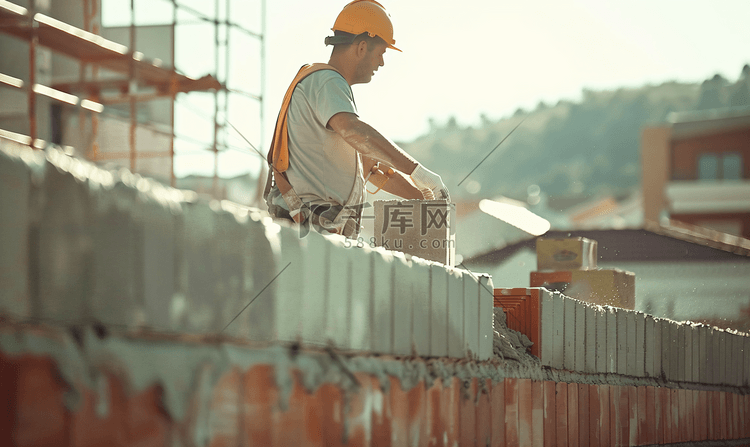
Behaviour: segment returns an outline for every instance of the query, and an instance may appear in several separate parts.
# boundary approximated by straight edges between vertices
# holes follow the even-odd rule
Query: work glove
[[[439,175],[431,171],[420,164],[417,164],[417,166],[411,174],[411,178],[415,185],[422,193],[426,200],[443,199],[450,201],[449,193],[447,188]]]

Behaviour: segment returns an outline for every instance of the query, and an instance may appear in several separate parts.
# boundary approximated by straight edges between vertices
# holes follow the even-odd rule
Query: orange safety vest
[[[271,177],[275,181],[287,205],[294,220],[299,223],[304,222],[305,217],[298,212],[303,205],[301,201],[294,191],[285,173],[289,166],[288,131],[287,116],[293,93],[297,85],[306,77],[320,70],[333,70],[340,74],[334,67],[328,64],[316,63],[311,65],[307,64],[301,67],[285,94],[277,120],[271,145],[267,158],[270,168],[269,177],[265,195],[266,197],[270,189]]]

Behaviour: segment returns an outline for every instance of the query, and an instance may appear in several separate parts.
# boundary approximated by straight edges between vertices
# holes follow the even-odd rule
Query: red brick
[[[223,374],[213,388],[208,419],[209,447],[225,447],[240,445],[240,431],[242,412],[242,398],[240,393],[242,376],[238,368],[232,368],[231,370]]]
[[[556,421],[556,447],[568,447],[568,429],[567,425],[568,409],[568,398],[567,383],[557,381],[556,386],[555,413]]]
[[[610,435],[610,446],[619,446],[618,441],[620,437],[618,430],[618,418],[619,412],[618,408],[619,402],[619,387],[610,385],[609,388],[609,395]]]
[[[13,395],[12,400],[3,402],[2,407],[7,407],[6,411],[13,413],[7,422],[15,421],[15,425],[9,425],[6,433],[15,440],[6,445],[31,446],[47,446],[66,445],[70,435],[69,417],[64,404],[64,393],[68,390],[59,377],[55,363],[50,359],[26,355],[9,359],[3,360],[2,379],[10,379],[11,383],[3,384],[3,388],[8,387],[5,393]],[[86,407],[85,396],[83,405],[91,414],[90,420],[94,420],[93,407]],[[92,430],[99,431],[98,426],[92,424]],[[107,433],[100,433],[103,439],[111,439],[106,437]]]
[[[372,377],[364,373],[359,372],[354,374],[360,386],[354,391],[350,391],[346,396],[346,410],[338,410],[344,414],[344,426],[346,431],[342,437],[351,445],[357,445],[368,446],[372,440],[373,407],[370,403],[373,399],[373,386],[379,387],[379,382],[375,382]],[[322,426],[329,425],[330,421],[314,419],[308,416],[307,427],[307,438],[319,442],[317,438],[313,438],[311,431],[318,423]],[[321,436],[319,441],[329,442],[331,436]],[[335,401],[331,403],[335,411],[338,406]],[[321,411],[322,407],[315,410]],[[394,387],[394,381],[390,385]],[[331,396],[335,399],[337,395]],[[397,383],[396,387],[401,388]]]
[[[0,402],[4,403],[0,408],[0,445],[14,445],[14,431],[17,426],[17,399],[19,387],[18,386],[19,373],[20,369],[18,364],[13,358],[4,356],[0,351]]]
[[[462,381],[455,377],[450,380],[450,386],[444,387],[442,399],[443,420],[446,428],[446,446],[458,445],[459,441],[460,425],[460,419],[459,415],[461,387]]]
[[[636,445],[643,445],[648,444],[645,442],[646,436],[646,422],[647,424],[646,416],[646,388],[642,386],[640,387],[636,387],[636,429],[637,433],[636,440]]]
[[[405,392],[401,387],[400,381],[396,378],[390,377],[390,394],[389,392],[391,415],[391,442],[393,446],[408,445],[409,436],[408,429],[408,425],[409,403],[406,390]],[[457,423],[456,434],[458,436],[460,424]],[[351,442],[350,442],[351,445],[357,445]],[[456,404],[459,405],[459,400]]]
[[[491,405],[490,396],[492,385],[490,379],[484,379],[478,384],[480,385],[477,396],[476,415],[476,433],[477,445],[483,447],[488,445],[491,443],[492,425],[490,405]]]
[[[338,386],[327,383],[318,388],[311,398],[319,403],[315,410],[319,412],[319,421],[322,440],[324,446],[337,447],[343,445],[344,431],[343,417],[344,403],[344,394]],[[369,390],[372,386],[379,386],[379,382],[374,378],[365,376],[359,379],[362,387]],[[314,424],[308,424],[308,428],[314,427]],[[348,398],[351,402],[352,397]]]
[[[630,415],[629,404],[629,396],[628,387],[624,386],[621,386],[617,388],[615,395],[616,399],[616,411],[617,413],[615,431],[616,429],[616,445],[628,445],[630,432],[629,429],[629,419]]]
[[[277,416],[272,419],[274,424],[273,432],[274,446],[299,445],[304,443],[305,439],[301,439],[301,435],[300,431],[303,431],[305,426],[305,401],[307,392],[295,372],[292,390],[288,402],[284,402]]]
[[[720,434],[718,418],[718,412],[719,397],[717,391],[707,391],[708,409],[708,440],[716,440],[720,438]]]
[[[599,444],[603,447],[608,447],[612,446],[611,440],[610,417],[610,411],[611,407],[610,402],[610,385],[599,385],[598,388],[600,403],[600,433]]]
[[[519,443],[523,446],[529,446],[532,442],[532,418],[533,412],[531,379],[518,379],[518,408],[519,430]]]
[[[732,393],[732,398],[733,418],[732,418],[734,426],[733,435],[733,439],[740,439],[740,414],[739,397],[736,393]]]
[[[599,385],[588,385],[589,391],[589,439],[588,445],[592,447],[598,447],[602,445],[600,438],[601,430],[601,399],[599,393]]]
[[[638,398],[637,387],[633,386],[627,386],[628,396],[628,425],[629,431],[628,438],[629,445],[638,445]]]
[[[505,399],[505,438],[506,446],[511,447],[520,445],[519,428],[519,392],[518,379],[510,378],[505,378],[505,391],[504,395]]]
[[[477,430],[476,412],[477,379],[473,378],[472,380],[464,381],[461,395],[460,414],[460,445],[476,446],[476,428]]]
[[[105,374],[101,379],[101,387],[94,392],[87,389],[83,392],[83,404],[73,415],[71,425],[72,445],[79,447],[106,445],[125,445],[127,441],[125,416],[127,412],[127,401],[121,381],[113,375]],[[103,418],[97,412],[97,407],[102,397],[99,393],[109,394],[103,397],[108,400],[106,414]]]
[[[555,382],[551,381],[543,381],[543,388],[544,397],[543,408],[543,429],[544,441],[543,445],[546,447],[556,447],[556,442],[555,441],[557,436],[556,429],[556,395]]]
[[[492,430],[491,447],[500,447],[505,446],[505,409],[506,405],[505,398],[505,385],[504,380],[493,385],[491,395],[491,412]]]
[[[445,428],[441,407],[443,390],[442,379],[437,378],[433,382],[426,392],[426,400],[425,423],[427,430],[428,445],[433,446],[442,445]],[[373,442],[373,446],[378,445]]]
[[[728,438],[727,433],[727,394],[723,391],[719,391],[719,432],[721,437],[719,439],[723,440]]]
[[[408,391],[409,411],[408,417],[409,445],[420,447],[427,446],[427,431],[425,422],[426,402],[426,390],[424,381],[419,381],[416,385]]]
[[[578,384],[578,412],[579,434],[579,445],[582,447],[589,447],[590,425],[590,411],[589,390],[587,384]]]
[[[710,411],[709,404],[709,396],[707,390],[701,390],[699,393],[699,397],[700,407],[699,416],[700,440],[707,440],[710,438],[708,436]]]
[[[647,445],[657,443],[656,430],[656,421],[657,415],[656,408],[656,393],[655,388],[651,386],[647,386],[645,389],[645,417],[642,422],[643,436],[642,442]],[[639,410],[639,416],[642,414]]]
[[[391,425],[392,417],[390,392],[383,390],[382,386],[387,385],[392,386],[395,382],[389,379],[389,382],[381,384],[379,380],[373,377],[370,382],[370,390],[373,403],[373,407],[371,423],[371,446],[391,446]],[[441,411],[441,419],[443,417]]]
[[[171,420],[162,408],[162,387],[153,386],[128,399],[126,427],[128,446],[147,447],[154,447],[171,445]]]
[[[578,400],[578,384],[574,383],[569,383],[567,388],[568,392],[568,445],[571,447],[578,447],[580,444],[579,433],[578,408],[579,404]]]
[[[544,382],[540,381],[531,381],[531,425],[530,429],[531,441],[531,445],[537,447],[544,447]]]
[[[243,379],[242,395],[244,400],[243,425],[245,444],[253,446],[268,446],[273,445],[273,436],[274,420],[278,415],[278,407],[277,403],[279,398],[274,375],[274,368],[270,365],[256,365],[245,373]]]
[[[682,409],[683,405],[680,390],[676,389],[671,389],[671,402],[672,408],[671,412],[672,416],[672,440],[676,442],[681,442],[684,437],[684,428],[681,419]]]

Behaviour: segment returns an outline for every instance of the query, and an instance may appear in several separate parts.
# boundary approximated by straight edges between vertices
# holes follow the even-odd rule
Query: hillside
[[[584,90],[581,102],[561,101],[552,107],[540,103],[534,111],[519,110],[512,116],[496,121],[483,119],[483,124],[477,128],[459,126],[454,119],[440,125],[432,123],[432,132],[402,146],[432,169],[441,174],[454,199],[472,199],[502,195],[525,200],[529,186],[538,184],[544,194],[552,197],[571,196],[588,196],[607,193],[617,195],[629,193],[640,184],[639,146],[641,130],[645,125],[665,122],[670,112],[733,106],[750,105],[750,66],[745,64],[737,81],[732,83],[718,75],[700,84],[669,82],[632,89],[619,89],[615,91]],[[460,181],[523,119],[521,126],[459,187]]]

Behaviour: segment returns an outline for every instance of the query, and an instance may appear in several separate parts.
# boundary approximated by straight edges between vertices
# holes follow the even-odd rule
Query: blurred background
[[[637,309],[670,318],[702,320],[748,330],[750,322],[750,262],[744,252],[750,233],[750,59],[742,42],[750,41],[750,3],[741,1],[702,2],[536,1],[515,3],[469,0],[461,2],[413,0],[383,4],[393,17],[396,43],[404,53],[390,52],[371,83],[353,87],[361,117],[444,178],[457,207],[457,252],[467,264],[491,272],[499,288],[508,277],[516,288],[532,269],[534,231],[480,209],[480,201],[487,200],[530,211],[548,222],[552,230],[587,236],[591,230],[615,244],[635,244],[644,248],[630,259],[611,259],[611,264],[637,273]],[[112,168],[123,167],[171,185],[260,208],[264,161],[250,145],[265,155],[281,98],[300,65],[327,61],[330,50],[322,44],[345,1],[279,0],[19,0],[0,2],[0,127],[5,137],[64,146],[68,152]],[[511,136],[497,146],[520,123]]]

